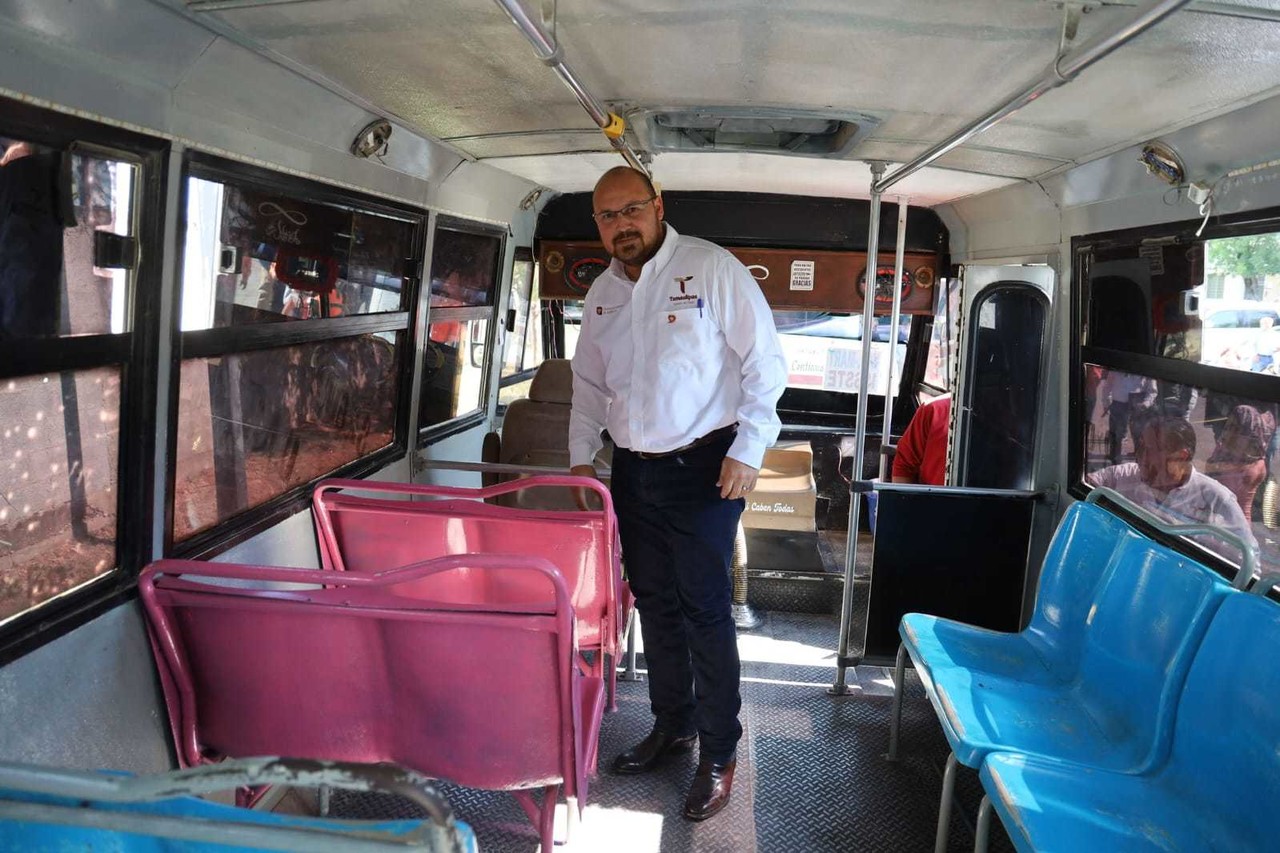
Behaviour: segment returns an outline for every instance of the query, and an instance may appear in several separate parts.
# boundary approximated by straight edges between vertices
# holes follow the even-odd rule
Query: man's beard
[[[613,247],[614,257],[629,265],[641,266],[656,254],[658,246],[657,242],[653,245],[646,245],[643,235],[638,231],[618,235],[614,240]],[[624,242],[628,244],[626,248],[621,247]]]

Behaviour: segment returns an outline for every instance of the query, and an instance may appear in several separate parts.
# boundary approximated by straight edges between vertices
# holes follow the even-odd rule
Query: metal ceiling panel
[[[584,112],[552,72],[535,59],[530,46],[494,3],[483,0],[359,0],[314,0],[310,2],[211,12],[269,48],[322,72],[326,76],[440,139],[517,130],[592,127]]]
[[[1022,179],[1031,179],[1067,165],[1067,161],[1052,158],[1036,157],[1017,152],[1003,151],[971,146],[956,149],[938,160],[940,168]],[[897,163],[907,161],[924,152],[930,143],[920,142],[871,140],[859,150],[859,156],[869,159],[880,159]]]
[[[727,154],[669,153],[656,157],[652,169],[655,180],[665,187],[690,191],[730,191],[780,193],[821,197],[868,198],[871,178],[870,168],[865,162],[806,159],[803,169],[796,169],[797,160],[786,156],[762,154]],[[590,154],[496,158],[484,162],[561,192],[590,191],[602,173],[620,162],[616,154]],[[981,193],[1016,183],[1013,179],[933,168],[928,168],[904,180],[891,195],[909,197],[914,205],[928,206]]]
[[[601,132],[595,128],[580,130],[542,131],[527,133],[494,134],[471,137],[459,137],[447,140],[452,144],[464,149],[478,158],[513,157],[541,154],[571,153],[601,151],[612,152],[613,150]]]
[[[1080,162],[1264,98],[1280,87],[1280,23],[1179,13],[1080,75],[1073,83],[1050,92],[1018,114],[984,134],[980,142],[994,147],[1035,152]]]
[[[902,160],[958,128],[1039,76],[1057,53],[1062,11],[1047,0],[994,0],[941,4],[927,0],[803,0],[786,4],[763,0],[627,0],[559,0],[556,32],[570,62],[597,98],[619,110],[718,104],[741,107],[864,112],[882,118],[882,125],[849,156]],[[593,127],[575,100],[498,8],[487,0],[311,0],[212,13],[266,46],[322,74],[430,134],[451,140],[473,155],[506,159],[604,147],[576,133]],[[1049,93],[947,160],[949,166],[1027,178],[1092,158],[1256,100],[1280,87],[1280,23],[1259,19],[1280,7],[1280,0],[1246,0],[1236,4],[1199,4],[1214,14],[1181,11],[1062,88]],[[1113,0],[1082,16],[1076,44],[1133,16],[1129,0]],[[688,177],[733,184],[738,161],[716,157]]]
[[[156,81],[166,85],[182,78],[188,68],[216,38],[213,34],[193,27],[175,27],[172,13],[147,3],[128,3],[127,15],[120,2],[56,3],[45,0],[0,0],[0,27],[26,30],[53,44],[62,45],[74,51],[100,54],[102,44],[118,46],[117,61],[105,60],[129,78]]]

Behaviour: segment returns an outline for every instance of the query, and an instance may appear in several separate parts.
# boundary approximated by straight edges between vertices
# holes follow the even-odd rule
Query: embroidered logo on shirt
[[[667,320],[668,324],[672,324],[676,322],[676,314],[667,314]]]
[[[624,306],[620,305],[615,306],[597,306],[596,311],[597,317],[614,313],[620,310]]]
[[[669,302],[679,305],[686,303],[695,304],[699,298],[697,294],[684,294],[686,295],[674,296],[669,296]]]
[[[675,277],[674,281],[675,280],[678,284],[681,292],[683,295],[686,291],[685,287],[686,283],[691,280],[695,276],[684,276],[682,277]]]

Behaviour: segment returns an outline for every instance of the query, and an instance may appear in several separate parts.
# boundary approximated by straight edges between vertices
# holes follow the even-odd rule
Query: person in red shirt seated
[[[927,402],[916,411],[898,445],[892,468],[892,482],[932,485],[945,485],[946,471],[947,443],[951,406],[951,394],[946,394]]]

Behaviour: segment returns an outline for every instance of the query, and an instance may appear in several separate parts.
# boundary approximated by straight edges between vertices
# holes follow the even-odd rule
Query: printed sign
[[[814,290],[815,266],[815,260],[795,260],[791,262],[790,273],[790,291],[810,291]]]
[[[1154,276],[1164,275],[1165,271],[1164,262],[1164,246],[1160,245],[1151,245],[1139,247],[1139,255],[1148,262],[1151,274]]]

